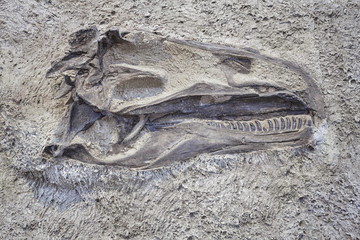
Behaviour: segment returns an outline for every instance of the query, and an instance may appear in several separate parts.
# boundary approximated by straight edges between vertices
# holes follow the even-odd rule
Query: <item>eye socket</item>
[[[222,63],[232,68],[240,73],[247,74],[249,74],[251,69],[251,61],[249,58],[241,57],[228,57],[222,61]]]

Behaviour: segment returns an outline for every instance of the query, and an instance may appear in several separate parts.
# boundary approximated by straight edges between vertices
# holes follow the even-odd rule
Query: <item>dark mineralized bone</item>
[[[245,122],[243,124],[246,132],[249,132],[250,130],[249,124]]]
[[[294,117],[292,117],[293,124],[292,127],[293,130],[296,129],[297,121],[298,120]]]
[[[275,127],[276,132],[277,131],[280,129],[279,125],[280,127],[279,122],[277,119],[274,119]]]
[[[257,128],[258,131],[262,131],[262,127],[260,122],[259,121],[255,121]]]
[[[291,121],[289,117],[286,117],[287,129],[291,129]]]
[[[237,122],[239,130],[242,131],[243,131],[243,126],[241,122]]]
[[[166,38],[146,32],[122,32],[112,29],[100,35],[95,27],[79,31],[72,35],[70,41],[71,49],[61,60],[53,64],[46,76],[50,77],[65,71],[74,71],[76,76],[74,81],[67,75],[57,97],[61,97],[71,91],[74,102],[70,105],[68,113],[60,125],[56,139],[44,149],[44,153],[57,157],[63,156],[87,163],[96,164],[125,166],[130,168],[145,169],[162,167],[174,162],[188,159],[202,153],[233,153],[291,146],[301,146],[307,144],[311,138],[314,127],[313,122],[323,119],[324,115],[322,95],[312,78],[301,68],[287,61],[263,55],[252,49],[238,49],[226,46],[207,44]],[[100,126],[105,127],[103,115],[116,120],[116,126],[111,131],[117,133],[118,138],[107,153],[91,146],[91,136],[98,134],[99,138],[110,138],[92,127],[95,122],[99,121]],[[262,69],[271,69],[272,73],[264,81]]]
[[[281,123],[281,130],[284,130],[286,125],[285,122],[286,121],[282,118],[280,119]]]
[[[300,129],[302,126],[302,119],[300,117],[299,120],[297,121],[299,121],[298,125],[298,129]]]
[[[273,122],[270,120],[272,119],[268,120],[269,129],[268,127],[269,131],[273,131],[274,127],[273,129]]]

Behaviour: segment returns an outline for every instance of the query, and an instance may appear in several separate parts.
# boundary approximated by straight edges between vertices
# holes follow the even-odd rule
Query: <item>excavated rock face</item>
[[[56,97],[62,97],[71,92],[68,112],[59,127],[56,139],[44,149],[45,156],[66,157],[88,163],[106,165],[116,165],[139,169],[159,168],[175,162],[188,159],[202,153],[234,153],[304,145],[309,142],[314,131],[324,117],[324,112],[322,95],[312,78],[301,68],[287,61],[263,55],[253,49],[237,49],[232,47],[172,39],[146,32],[123,32],[113,29],[100,34],[95,27],[75,32],[69,42],[71,47],[69,52],[48,71],[47,76],[63,73],[64,81]],[[103,127],[93,127],[96,121]],[[188,74],[189,66],[192,70],[192,74]],[[272,74],[266,74],[270,70]]]

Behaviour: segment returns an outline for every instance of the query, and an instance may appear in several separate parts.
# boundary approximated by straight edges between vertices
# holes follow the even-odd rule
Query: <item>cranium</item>
[[[321,92],[311,77],[299,67],[287,61],[263,55],[253,49],[239,49],[227,46],[172,39],[146,32],[120,32],[113,28],[101,35],[96,28],[77,31],[70,40],[71,52],[53,65],[46,76],[63,73],[65,77],[59,97],[71,92],[72,98],[68,113],[59,127],[56,139],[43,150],[54,157],[65,157],[94,164],[116,165],[139,169],[146,169],[162,167],[176,161],[188,159],[202,153],[233,153],[291,146],[302,146],[310,141],[314,127],[324,116],[323,102]],[[113,121],[113,125],[104,126],[108,134],[115,134],[115,139],[106,151],[93,146],[87,135],[95,139],[102,126],[95,128],[93,124],[100,121]],[[76,72],[73,76],[66,74]]]

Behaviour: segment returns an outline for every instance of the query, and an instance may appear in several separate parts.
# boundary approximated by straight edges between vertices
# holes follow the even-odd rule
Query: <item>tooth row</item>
[[[296,131],[312,125],[312,122],[309,116],[301,115],[297,115],[299,116],[294,116],[275,118],[265,120],[239,121],[223,121],[219,120],[207,121],[207,125],[217,128],[222,129],[235,130],[247,132],[265,132],[288,131]]]

